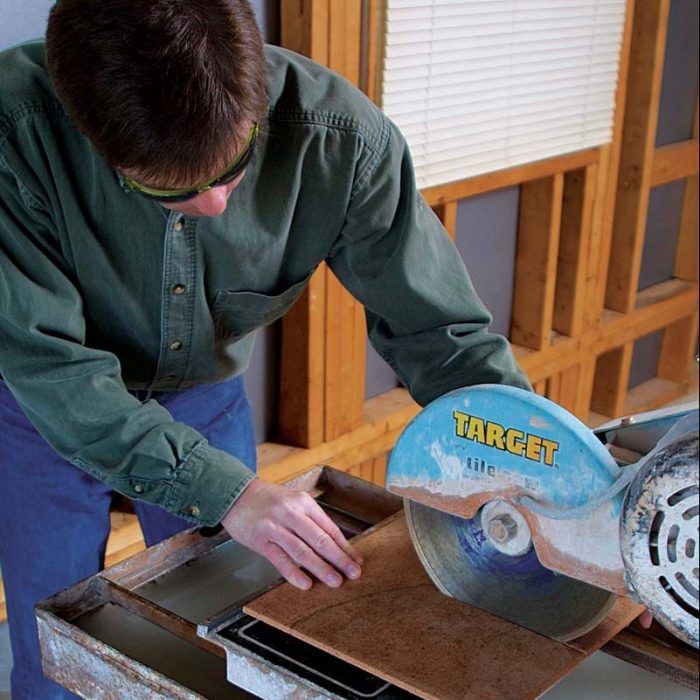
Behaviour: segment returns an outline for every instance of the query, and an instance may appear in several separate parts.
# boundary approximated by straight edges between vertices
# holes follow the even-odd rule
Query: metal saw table
[[[264,560],[232,541],[224,534],[190,530],[178,535],[60,593],[38,606],[37,615],[45,673],[72,691],[85,698],[248,698],[383,698],[440,697],[425,688],[401,682],[402,687],[248,616],[242,609],[279,582],[276,572]],[[557,643],[526,630],[526,648],[533,658],[550,658],[557,649],[561,663],[544,664],[538,675],[523,671],[520,657],[502,646],[494,648],[492,640],[510,632],[514,624],[457,602],[466,617],[479,612],[489,624],[474,625],[464,653],[487,644],[499,662],[476,678],[463,679],[459,697],[539,697],[597,647],[697,689],[697,653],[657,627],[650,633],[631,628],[617,633],[630,617],[630,610],[616,606],[608,620],[573,645]],[[313,494],[348,537],[381,530],[402,507],[401,499],[370,483],[326,467],[318,467],[291,484]],[[363,580],[373,582],[372,570],[366,568]],[[430,666],[430,649],[423,654],[423,662]],[[416,645],[423,631],[416,628]],[[429,629],[430,618],[420,624]]]

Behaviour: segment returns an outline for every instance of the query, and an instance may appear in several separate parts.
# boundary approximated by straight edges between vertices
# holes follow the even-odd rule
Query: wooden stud
[[[599,252],[596,277],[597,281],[595,293],[591,295],[589,321],[598,322],[604,307],[614,222],[622,145],[622,139],[631,55],[634,21],[635,0],[627,0],[625,18],[620,56],[619,70],[615,102],[615,117],[613,129],[613,137],[609,152],[609,162],[600,176],[606,178],[604,193],[601,197],[600,205],[602,209]]]
[[[560,376],[560,383],[558,403],[564,408],[572,413],[576,413],[578,405],[578,395],[580,375],[580,365],[575,364],[563,371]]]
[[[680,228],[674,272],[675,277],[698,283],[698,174],[686,179]]]
[[[686,180],[674,273],[676,277],[698,283],[698,176],[697,172]],[[696,102],[693,127],[693,136],[696,143],[698,140],[698,103]]]
[[[452,201],[434,207],[435,213],[441,221],[451,239],[454,241],[456,236],[456,228],[458,208],[458,201]]]
[[[515,345],[513,349],[517,360],[526,373],[535,380],[552,375],[575,362],[582,362],[592,356],[598,356],[624,344],[659,330],[674,322],[697,312],[698,300],[698,286],[680,280],[670,280],[646,289],[638,295],[637,308],[628,315],[606,310],[599,328],[590,330],[577,338],[555,337],[553,345],[538,352]]]
[[[533,389],[538,395],[542,396],[546,396],[547,384],[547,379],[541,379],[533,383]]]
[[[374,458],[373,474],[372,478],[373,482],[381,486],[384,486],[386,482],[386,477],[388,458],[388,454],[384,452],[384,454]]]
[[[356,444],[342,454],[337,455],[326,461],[327,465],[340,470],[346,470],[359,463],[374,459],[379,454],[384,453],[392,448],[401,433],[400,429],[395,430],[384,434],[367,443]]]
[[[370,458],[354,465],[347,469],[347,472],[353,475],[371,482],[372,479],[374,463],[374,459]]]
[[[312,278],[306,291],[282,321],[280,372],[280,396],[277,437],[289,445],[310,448],[323,443],[325,430],[324,416],[325,408],[325,352],[326,266],[322,264]],[[299,0],[280,4],[281,45],[326,65],[328,61],[329,29],[329,0]]]
[[[559,246],[563,184],[563,174],[526,183],[521,187],[520,208],[512,311],[511,340],[520,345],[538,350],[549,344],[551,335],[556,273],[557,251]]]
[[[556,289],[552,325],[558,332],[571,336],[577,336],[583,331],[585,310],[587,305],[587,277],[589,269],[589,254],[593,208],[595,198],[597,181],[597,165],[593,164],[582,170],[571,171],[565,175],[561,223],[561,231],[556,271]]]
[[[132,513],[110,512],[110,532],[106,547],[105,558],[105,567],[109,567],[125,559],[146,548],[140,524],[136,515]]]
[[[686,393],[685,385],[656,377],[646,381],[632,388],[627,394],[622,413],[628,415],[653,410],[679,398]]]
[[[664,55],[669,6],[670,0],[645,0],[635,4],[634,27],[620,165],[620,180],[618,184],[613,232],[611,263],[608,270],[606,305],[612,309],[627,313],[633,308],[638,285],[647,215]]]
[[[383,22],[385,7],[385,3],[380,0],[367,0],[363,3],[364,19],[364,27],[362,32],[363,42],[362,46],[363,54],[361,82],[360,87],[372,101],[378,103],[381,95],[381,89],[382,69],[381,60],[383,53],[383,45],[384,41],[383,32]]]
[[[691,364],[694,360],[698,330],[698,317],[696,313],[669,325],[664,330],[658,368],[657,377],[680,383],[687,383],[689,379]]]
[[[613,144],[601,147],[601,157],[598,165],[595,191],[591,221],[589,248],[587,265],[583,319],[583,329],[594,327],[600,322],[602,307],[597,306],[598,289],[604,285],[607,273],[600,275],[601,258],[609,253],[607,247],[610,239],[605,234],[606,197],[607,191],[612,175]]]
[[[590,358],[580,364],[580,375],[576,400],[573,413],[583,421],[587,421],[590,412],[595,372],[595,358]]]
[[[678,279],[670,279],[647,288],[637,294],[636,311],[626,317],[631,319],[635,318],[636,312],[641,312],[649,307],[656,308],[658,315],[669,313],[668,323],[673,321],[671,306],[672,302],[676,301],[697,299],[698,285]],[[649,333],[642,330],[636,337],[643,337]],[[639,319],[635,327],[640,325]]]
[[[323,442],[325,433],[325,365],[326,343],[325,318],[327,269],[324,264],[313,275],[306,290],[302,296],[283,318],[280,360],[280,398],[278,410],[277,438],[288,444],[308,448],[313,447]]]
[[[329,42],[328,67],[343,76],[355,85],[359,85],[360,79],[361,38],[362,18],[362,0],[329,0]]]
[[[326,276],[326,317],[325,321],[326,337],[325,380],[325,440],[332,440],[353,429],[361,423],[365,388],[366,340],[365,319],[363,307],[345,290],[335,276],[328,270]]]
[[[424,189],[422,193],[428,204],[432,206],[459,200],[463,198],[521,184],[530,181],[544,178],[586,166],[599,161],[600,155],[600,148],[592,148],[586,150],[529,163],[511,168],[487,173],[451,183]]]
[[[556,403],[559,403],[561,390],[561,373],[557,372],[547,379],[547,398]]]
[[[653,159],[651,181],[651,188],[686,178],[698,174],[698,139],[694,138],[686,141],[666,145],[656,148]]]
[[[342,286],[332,273],[327,269],[326,278],[326,353],[325,376],[325,440],[332,440],[353,429],[361,423],[364,397],[366,338],[364,310]],[[360,79],[360,66],[362,19],[362,0],[330,0],[329,25],[329,53],[327,66],[358,86]]]
[[[328,61],[329,26],[330,5],[328,0],[294,0],[294,2],[280,2],[280,30],[282,46],[327,65]]]
[[[363,310],[342,287],[326,266],[322,265],[312,279],[309,290],[283,320],[279,423],[278,438],[291,445],[310,448],[332,439],[356,427],[361,420],[364,397],[365,334]],[[357,85],[360,77],[361,0],[302,0],[294,3],[282,3],[282,44],[323,63]]]
[[[628,387],[634,342],[628,342],[623,345],[599,356],[596,365],[591,405],[591,411],[612,417],[620,416],[624,410]]]
[[[360,473],[360,477],[368,481],[372,481],[373,479],[375,457],[370,459],[364,462]]]

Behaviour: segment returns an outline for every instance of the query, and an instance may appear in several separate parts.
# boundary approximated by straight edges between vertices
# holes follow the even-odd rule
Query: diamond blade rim
[[[617,598],[615,594],[551,571],[541,564],[534,549],[522,556],[513,557],[500,553],[478,535],[483,532],[479,513],[473,519],[464,519],[407,499],[404,508],[409,531],[416,552],[429,577],[441,592],[558,641],[565,642],[581,636],[595,627],[606,618]]]

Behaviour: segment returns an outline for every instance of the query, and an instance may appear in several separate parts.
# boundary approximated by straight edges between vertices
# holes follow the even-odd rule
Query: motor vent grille
[[[679,489],[666,499],[659,499],[666,502],[665,509],[656,511],[649,534],[649,557],[651,565],[658,569],[657,582],[675,605],[696,618],[700,617],[699,608],[700,603],[698,555],[699,505],[700,490],[695,485]]]
[[[650,609],[655,618],[677,636],[697,648],[700,644],[700,588],[698,556],[700,552],[700,493],[698,467],[698,433],[696,428],[673,441],[658,451],[639,469],[626,494],[621,521],[620,540],[621,553],[625,566],[625,573],[632,595]]]

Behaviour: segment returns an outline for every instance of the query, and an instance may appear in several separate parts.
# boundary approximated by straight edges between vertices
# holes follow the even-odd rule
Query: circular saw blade
[[[500,552],[490,543],[483,530],[480,513],[471,519],[465,519],[407,500],[405,504],[405,512],[412,541],[422,563],[432,580],[443,593],[551,638],[561,641],[568,641],[584,634],[604,619],[616,599],[614,594],[549,570],[541,564],[533,547],[523,555],[511,556]]]

